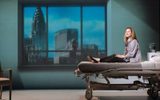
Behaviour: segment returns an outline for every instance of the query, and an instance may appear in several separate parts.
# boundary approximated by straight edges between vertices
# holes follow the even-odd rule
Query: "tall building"
[[[72,50],[74,49],[73,45],[73,42],[76,41],[78,46],[78,30],[76,29],[62,29],[64,30],[60,30],[55,33],[55,50]],[[58,52],[56,53],[55,54],[54,63],[67,63],[69,59],[70,55],[69,52]]]
[[[30,38],[25,38],[24,41],[24,51],[25,49],[24,56],[25,61],[24,59],[25,62],[24,63],[26,64],[30,62],[32,62],[31,56],[32,58],[31,54],[32,55],[30,51],[32,47],[32,39]]]
[[[32,43],[35,49],[42,50],[47,50],[47,36],[45,27],[45,23],[44,16],[40,7],[37,7],[34,15],[32,26]]]
[[[74,40],[78,40],[78,30],[76,29],[62,29],[64,30],[57,31],[55,34],[55,50],[71,50],[72,48],[71,42]]]
[[[36,64],[39,63],[45,63],[45,62],[47,59],[47,36],[46,29],[45,25],[46,27],[44,16],[40,7],[37,7],[34,14],[33,19],[32,25],[31,38],[31,43],[28,45],[32,45],[29,47],[28,54],[28,55],[30,59],[28,59],[28,63]]]

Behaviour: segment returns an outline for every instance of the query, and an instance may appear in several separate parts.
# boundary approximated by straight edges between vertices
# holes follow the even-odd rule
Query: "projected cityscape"
[[[81,34],[80,27],[80,8],[78,7],[48,7],[48,17],[46,17],[46,11],[47,13],[46,7],[26,7],[24,10],[24,37],[23,41],[24,49],[24,63],[27,64],[36,64],[34,65],[41,64],[74,64],[79,62],[82,60],[86,60],[87,55],[97,56],[102,55],[104,54],[105,48],[105,42],[104,15],[103,8],[101,7],[94,8],[96,7],[85,8],[83,16],[84,18],[83,32]],[[99,13],[103,16],[102,17],[94,19],[94,17],[91,17],[86,13],[92,9],[97,9],[97,11],[100,9],[103,11]],[[72,11],[72,14],[64,11]],[[87,18],[90,17],[90,19]]]

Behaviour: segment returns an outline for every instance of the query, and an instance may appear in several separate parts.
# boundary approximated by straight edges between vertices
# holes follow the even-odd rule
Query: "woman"
[[[124,36],[125,50],[124,54],[113,54],[113,55],[102,58],[97,58],[89,56],[88,55],[88,60],[95,63],[104,62],[125,62],[136,63],[141,62],[141,53],[138,41],[136,37],[136,34],[132,27],[127,27],[125,30]],[[75,72],[78,72],[79,70],[80,69],[76,69]]]
[[[125,29],[124,39],[125,47],[125,53],[121,55],[119,54],[114,54],[110,56],[102,58],[96,58],[89,56],[88,57],[89,60],[96,63],[101,62],[129,62],[133,63],[140,62],[141,60],[141,54],[139,45],[138,40],[137,40],[135,31],[132,29],[134,28],[128,27]]]

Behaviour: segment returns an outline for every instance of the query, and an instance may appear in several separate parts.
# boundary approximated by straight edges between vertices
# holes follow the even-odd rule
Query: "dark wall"
[[[124,29],[128,26],[130,26],[134,28],[136,32],[138,39],[139,40],[143,58],[143,60],[146,60],[147,52],[149,52],[149,44],[154,42],[155,43],[157,44],[158,51],[159,49],[160,43],[159,26],[159,0],[111,0],[108,2],[108,6],[110,7],[108,10],[108,25],[108,54],[117,53],[123,53],[123,48],[124,46],[123,41]],[[121,37],[123,38],[118,38]],[[118,43],[119,45],[116,44]]]

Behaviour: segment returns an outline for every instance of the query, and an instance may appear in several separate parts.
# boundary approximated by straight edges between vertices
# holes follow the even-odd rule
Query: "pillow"
[[[151,60],[149,61],[154,62],[159,62],[160,64],[160,56],[155,56],[149,59]]]

